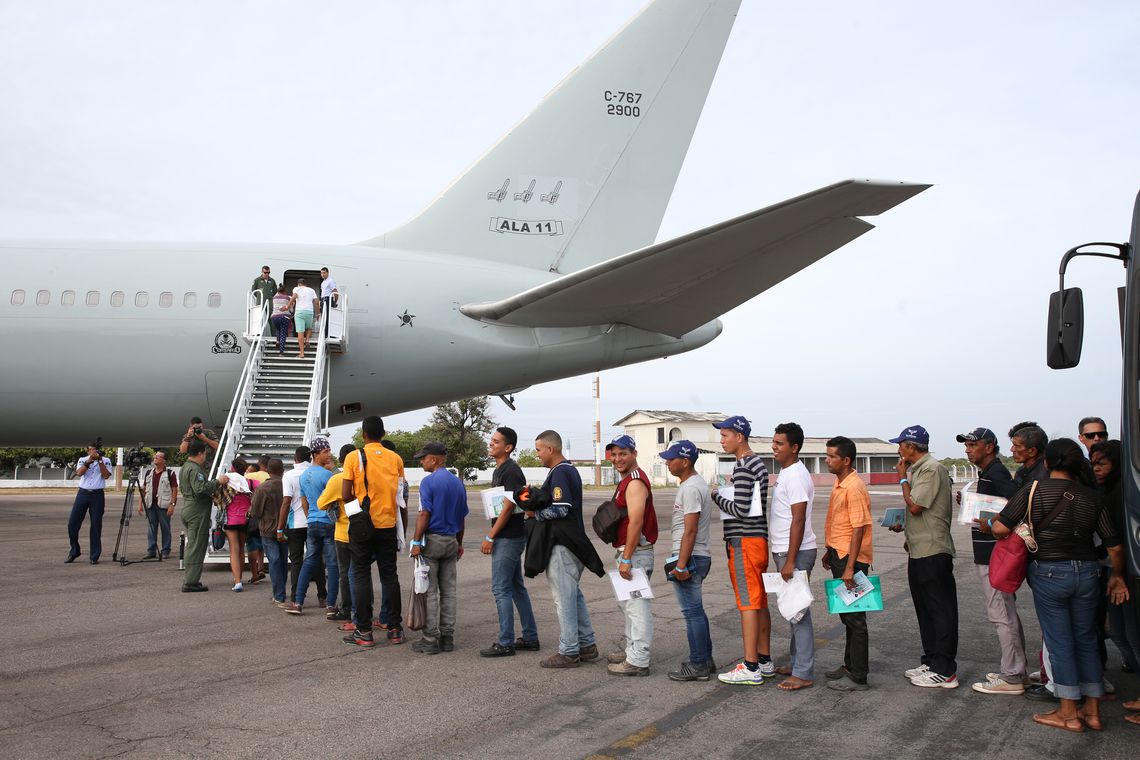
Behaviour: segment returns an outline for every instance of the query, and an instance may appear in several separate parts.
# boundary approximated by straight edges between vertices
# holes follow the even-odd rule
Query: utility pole
[[[594,392],[595,428],[594,433],[595,475],[595,486],[602,486],[601,471],[601,449],[602,445],[601,436],[600,407],[600,372],[597,372],[593,382]]]

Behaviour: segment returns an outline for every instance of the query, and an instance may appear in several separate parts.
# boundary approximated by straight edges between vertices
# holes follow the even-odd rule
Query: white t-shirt
[[[812,505],[814,497],[814,487],[811,476],[802,462],[798,461],[794,464],[778,472],[776,488],[772,492],[768,518],[769,542],[773,553],[788,553],[792,520],[791,505],[806,502],[806,509],[804,533],[800,549],[813,549],[818,547],[812,525]]]
[[[294,463],[293,468],[284,473],[282,484],[282,497],[291,497],[290,510],[287,521],[287,528],[308,528],[308,522],[307,512],[303,509],[302,504],[301,492],[299,484],[301,475],[312,464],[309,462]]]
[[[313,302],[318,299],[316,292],[311,288],[307,286],[301,286],[294,289],[294,295],[296,299],[295,307],[296,311],[314,311]]]

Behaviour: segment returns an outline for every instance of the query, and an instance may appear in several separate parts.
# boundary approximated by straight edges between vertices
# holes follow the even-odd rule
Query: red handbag
[[[1007,593],[1015,593],[1026,579],[1029,554],[1037,551],[1032,518],[1032,502],[1038,481],[1034,481],[1031,486],[1025,517],[1006,537],[997,540],[990,558],[989,571],[989,583],[994,589]],[[1038,529],[1043,530],[1063,511],[1068,502],[1074,500],[1070,489],[1066,489],[1055,508],[1042,520]]]

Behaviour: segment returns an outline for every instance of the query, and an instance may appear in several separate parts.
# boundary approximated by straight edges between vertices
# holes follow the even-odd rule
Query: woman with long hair
[[[1100,492],[1096,490],[1092,469],[1076,442],[1065,437],[1051,441],[1045,448],[1044,459],[1050,477],[1018,492],[992,524],[993,534],[1000,539],[1010,534],[1023,520],[1031,523],[1037,548],[1029,560],[1027,577],[1034,594],[1034,604],[1050,656],[1054,686],[1061,705],[1057,710],[1032,716],[1035,722],[1073,732],[1103,729],[1099,703],[1104,696],[1103,671],[1098,652],[1095,616],[1100,592],[1099,568],[1092,534],[1099,534],[1113,564],[1108,586],[1109,601],[1117,605],[1129,599],[1124,575],[1125,563],[1121,540]],[[1078,710],[1078,701],[1084,697],[1084,706]]]
[[[227,539],[232,574],[234,581],[232,590],[240,593],[243,589],[242,578],[245,559],[248,515],[251,502],[251,490],[244,476],[249,467],[241,457],[232,460],[228,486],[223,487],[233,491],[226,508],[226,514],[223,525]]]

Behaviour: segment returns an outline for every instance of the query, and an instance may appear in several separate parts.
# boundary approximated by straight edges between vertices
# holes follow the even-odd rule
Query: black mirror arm
[[[1119,260],[1126,268],[1131,256],[1131,245],[1127,243],[1093,242],[1080,245],[1070,249],[1063,255],[1059,268],[1059,289],[1061,300],[1060,309],[1058,310],[1059,320],[1057,327],[1059,336],[1063,328],[1065,293],[1064,279],[1068,264],[1074,258],[1081,256],[1101,257]],[[1096,251],[1084,251],[1080,250],[1090,246],[1101,246],[1116,249],[1115,253]]]

